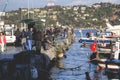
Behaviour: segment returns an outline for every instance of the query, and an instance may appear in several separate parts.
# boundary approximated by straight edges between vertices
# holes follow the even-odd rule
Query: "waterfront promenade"
[[[58,49],[59,47],[59,50],[62,49],[60,50],[65,49],[63,50],[67,49],[74,40],[75,36],[73,33],[72,36],[70,30],[68,34],[66,35],[69,35],[65,38],[60,37],[62,36],[58,36],[55,40],[56,45],[52,46],[51,44],[50,47],[48,50],[44,50],[42,46],[41,51],[41,53],[46,54],[48,57],[49,55],[50,60],[53,60],[51,59],[56,58],[57,53],[56,52]],[[22,47],[8,46],[7,47],[6,51],[1,53],[0,56],[0,60],[6,58],[12,59],[14,55],[14,54],[21,53],[19,52],[23,51]],[[35,50],[35,47],[33,47],[33,50]]]
[[[7,47],[7,48],[5,52],[0,53],[0,60],[3,59],[7,59],[5,58],[12,59],[14,55],[15,54],[16,54],[22,51],[22,48],[20,47],[8,46]]]

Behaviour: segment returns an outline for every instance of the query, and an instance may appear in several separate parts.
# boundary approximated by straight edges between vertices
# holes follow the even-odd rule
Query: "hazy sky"
[[[32,7],[38,7],[36,8],[44,7],[46,4],[47,6],[48,0],[8,0],[8,2],[9,3],[5,3],[7,2],[7,0],[0,0],[0,8],[1,12],[4,8],[5,4],[6,4],[7,4],[6,11],[9,10],[13,10],[17,9],[21,7],[23,8],[26,7],[27,9],[28,5],[28,1],[30,3],[29,6]],[[82,5],[80,4],[84,5],[82,4],[86,5],[90,5],[96,3],[104,2],[108,2],[120,4],[120,0],[54,0],[54,3],[57,5],[64,5],[62,6],[69,5]]]

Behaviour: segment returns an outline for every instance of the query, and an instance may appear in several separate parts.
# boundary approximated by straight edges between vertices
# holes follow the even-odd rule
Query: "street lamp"
[[[43,28],[44,26],[43,31],[45,31],[46,23],[45,25],[46,19],[41,19],[41,20],[43,23]]]
[[[28,0],[28,20],[29,18],[29,10],[30,4],[29,6],[30,1]]]

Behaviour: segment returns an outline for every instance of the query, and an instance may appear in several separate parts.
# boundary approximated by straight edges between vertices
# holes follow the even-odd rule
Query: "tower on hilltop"
[[[47,6],[55,6],[55,2],[54,4],[55,0],[48,0],[48,2]]]

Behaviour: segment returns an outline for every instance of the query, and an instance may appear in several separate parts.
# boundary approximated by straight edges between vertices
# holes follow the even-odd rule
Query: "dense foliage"
[[[120,24],[119,20],[120,14],[120,5],[108,3],[98,3],[91,6],[91,7],[83,5],[77,6],[68,6],[64,7],[63,5],[63,7],[59,6],[49,7],[42,8],[40,12],[29,13],[29,18],[30,18],[36,21],[36,27],[40,27],[41,25],[41,28],[48,26],[54,26],[52,27],[60,26],[69,25],[75,27],[98,27],[98,29],[101,25],[103,27],[107,26],[105,24],[105,20],[106,18],[110,19],[110,21],[113,25],[118,24]],[[27,19],[28,17],[27,11],[21,12],[21,10],[17,10],[15,11],[11,11],[7,12],[5,18],[4,16],[5,23],[9,24],[13,24],[13,23],[18,25],[19,27],[20,25],[19,21],[20,22],[23,19]],[[45,19],[45,22],[41,22],[41,19]],[[96,5],[100,5],[100,7],[93,7]],[[46,13],[42,13],[42,11],[47,11]],[[83,11],[82,8],[85,7],[85,8]],[[59,23],[59,25],[56,25],[56,23]],[[77,8],[77,9],[74,8],[78,7]]]

